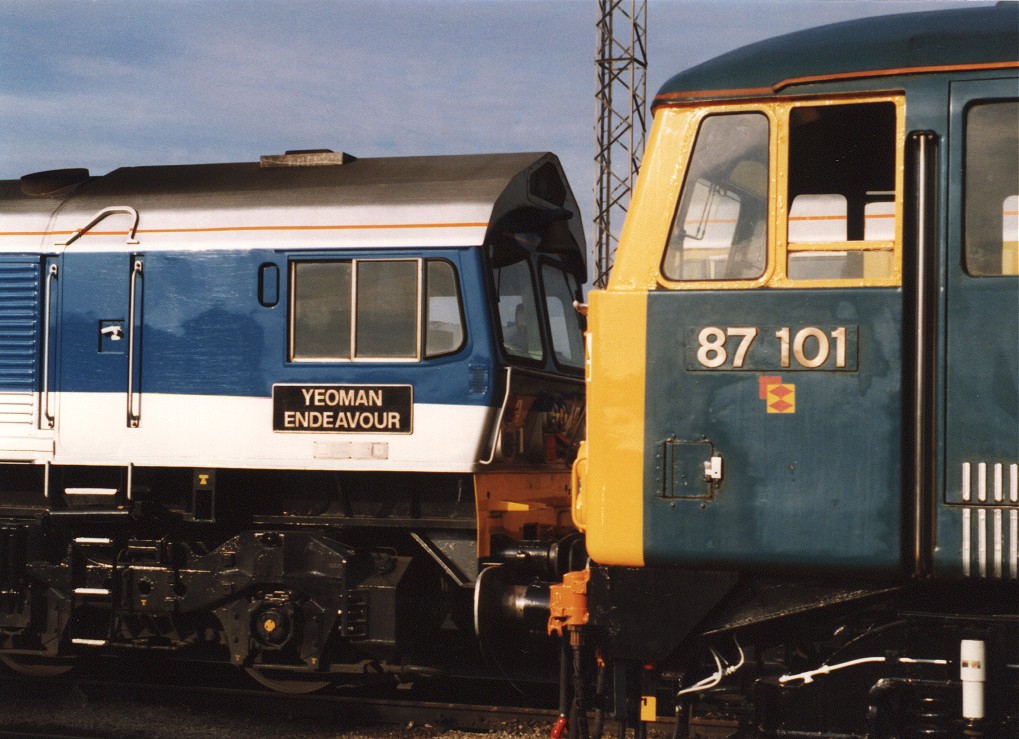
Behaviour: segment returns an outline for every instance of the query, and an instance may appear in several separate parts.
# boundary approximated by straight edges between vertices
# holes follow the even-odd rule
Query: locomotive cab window
[[[697,111],[675,113],[697,128],[685,157],[686,166],[661,265],[662,282],[673,289],[763,287],[893,286],[900,283],[904,102],[901,96],[881,96],[867,99],[791,100],[739,106],[724,105],[700,118]]]
[[[455,352],[463,345],[464,333],[461,302],[454,267],[444,260],[392,259],[388,260],[296,261],[291,264],[290,361],[415,360]]]
[[[542,282],[548,316],[552,349],[556,364],[562,367],[574,369],[582,368],[584,363],[583,346],[583,334],[578,314],[573,304],[579,291],[576,278],[561,268],[548,263],[543,263],[541,269]]]
[[[663,273],[668,279],[689,281],[754,279],[763,275],[766,264],[767,242],[769,122],[765,115],[753,112],[709,116],[703,122],[699,130],[673,224],[663,265]]]
[[[787,239],[788,247],[787,276],[795,280],[883,279],[892,275],[896,224],[896,108],[892,102],[827,105],[802,105],[791,108],[789,115],[789,138]]]
[[[508,244],[489,247],[492,273],[496,294],[503,348],[509,356],[527,360],[540,361],[544,358],[541,330],[541,321],[533,275],[526,251]]]

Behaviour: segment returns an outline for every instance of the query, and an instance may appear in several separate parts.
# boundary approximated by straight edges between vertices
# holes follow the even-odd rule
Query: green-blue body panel
[[[834,289],[822,290],[655,291],[648,297],[647,380],[645,419],[644,553],[647,564],[794,568],[849,567],[870,572],[898,571],[902,563],[902,292],[897,289]],[[805,327],[848,327],[858,335],[854,370],[811,369],[688,369],[699,331],[707,327],[762,327],[746,357],[745,366],[775,365],[775,326],[789,326],[793,334]],[[795,386],[795,413],[770,413],[759,393],[759,377],[778,376]],[[723,478],[716,489],[696,489],[686,498],[684,485],[705,486],[698,464],[709,456],[704,441],[723,459]],[[731,354],[739,341],[730,337],[727,346]],[[671,453],[669,473],[661,470]]]
[[[993,7],[953,9],[866,18],[799,31],[745,46],[679,73],[666,82],[658,93],[658,102],[666,101],[668,96],[704,92],[706,97],[722,97],[727,90],[737,95],[752,90],[756,95],[769,90],[782,93],[781,83],[791,80],[891,70],[982,64],[1016,59],[1015,36],[1019,21],[1019,3],[1003,3]]]
[[[948,144],[947,248],[941,278],[945,287],[941,294],[944,329],[940,366],[944,368],[938,387],[939,476],[934,563],[936,575],[983,577],[1011,577],[1010,551],[1015,545],[1011,519],[1016,516],[1017,503],[1011,499],[1011,467],[1019,462],[1019,280],[1016,276],[978,277],[966,273],[963,255],[964,140],[966,111],[971,103],[1019,98],[1019,82],[1015,77],[951,83]],[[963,501],[963,464],[969,463],[970,502]],[[1001,465],[1001,500],[995,500],[995,465]],[[979,500],[980,464],[984,465],[985,500]],[[964,523],[969,523],[969,544],[965,545]],[[1017,161],[1016,190],[1019,194],[1019,165]],[[999,572],[995,572],[996,548],[997,556]]]
[[[966,273],[963,259],[965,112],[971,103],[1019,99],[1019,2],[995,6],[871,18],[802,31],[744,47],[676,75],[660,90],[657,104],[678,100],[724,103],[727,99],[791,94],[836,95],[877,90],[901,90],[906,96],[906,131],[931,131],[936,155],[931,176],[930,271],[922,300],[929,329],[922,374],[930,384],[919,401],[914,397],[916,244],[908,230],[903,249],[904,290],[862,289],[659,291],[649,294],[645,417],[644,554],[648,564],[706,565],[735,568],[845,568],[842,572],[930,575],[940,578],[1015,579],[1013,519],[1019,519],[1019,503],[1011,501],[1012,469],[1019,464],[1019,277],[976,277]],[[856,367],[775,370],[775,348],[763,345],[778,326],[830,328],[856,325]],[[745,370],[700,368],[687,347],[705,326],[761,328]],[[768,414],[758,392],[760,376],[778,376],[796,386],[796,414]],[[702,467],[714,454],[723,458],[723,479],[716,486],[703,480]],[[914,414],[918,402],[924,407],[918,450],[914,445]],[[913,471],[916,454],[921,472],[918,500]],[[963,501],[964,473],[968,473],[970,501]],[[730,355],[740,339],[737,334],[725,343]],[[914,193],[907,190],[903,197],[908,211]],[[994,500],[997,471],[1002,500]],[[978,500],[982,478],[986,499]]]

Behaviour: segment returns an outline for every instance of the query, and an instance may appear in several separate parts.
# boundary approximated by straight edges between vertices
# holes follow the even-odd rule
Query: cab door
[[[940,461],[942,484],[938,503],[936,565],[942,572],[980,579],[1013,579],[1019,577],[1019,362],[1019,104],[1016,78],[955,82],[951,86],[949,142],[949,209],[945,296],[945,347],[942,377],[945,401],[940,433],[945,456]]]
[[[827,102],[795,101],[775,106],[751,106],[713,110],[699,119],[661,268],[660,287],[647,295],[646,394],[644,404],[644,558],[647,563],[730,566],[734,563],[803,569],[852,567],[870,573],[902,570],[903,304],[901,257],[905,129],[903,100],[897,96],[872,96]]]
[[[59,403],[56,420],[60,462],[74,464],[127,465],[127,443],[130,432],[141,424],[141,377],[140,373],[144,267],[143,257],[123,242],[123,231],[116,229],[123,215],[103,220],[103,234],[71,240],[66,245],[61,260]]]

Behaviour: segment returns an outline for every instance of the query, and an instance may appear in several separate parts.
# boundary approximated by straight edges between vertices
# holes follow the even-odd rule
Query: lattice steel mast
[[[647,60],[645,43],[647,7],[646,0],[598,0],[599,10],[598,30],[599,42],[596,60],[597,73],[596,154],[597,180],[595,190],[595,286],[604,287],[608,280],[624,218],[645,145],[645,109]]]

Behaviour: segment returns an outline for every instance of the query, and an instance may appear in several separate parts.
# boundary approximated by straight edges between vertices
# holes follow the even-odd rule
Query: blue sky
[[[303,148],[330,148],[364,156],[551,150],[560,155],[588,222],[593,215],[594,96],[597,1],[585,0],[0,0],[0,180],[59,167],[86,167],[98,175],[123,165],[257,160],[259,155]],[[648,98],[675,72],[745,43],[805,27],[870,15],[966,4],[938,0],[650,0],[648,15]]]

